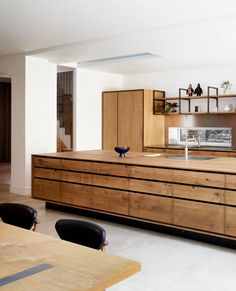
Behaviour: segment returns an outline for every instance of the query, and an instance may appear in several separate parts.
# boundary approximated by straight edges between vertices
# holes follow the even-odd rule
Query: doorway
[[[5,184],[10,184],[11,166],[11,78],[6,78],[0,77],[0,183]]]
[[[58,72],[57,75],[57,125],[58,123],[57,130],[57,151],[59,152],[64,151],[68,151],[72,150],[73,146],[73,71],[67,71],[65,72]]]

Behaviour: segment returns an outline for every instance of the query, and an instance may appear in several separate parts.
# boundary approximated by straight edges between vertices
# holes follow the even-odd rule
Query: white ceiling
[[[156,54],[161,58],[147,59],[138,59],[112,62],[86,66],[88,68],[117,73],[136,73],[203,66],[210,66],[236,63],[236,39],[235,35],[236,21],[236,1],[232,0],[177,0],[92,0],[4,0],[0,0],[0,56],[18,53],[24,53],[45,58],[55,63],[80,62],[148,52]]]

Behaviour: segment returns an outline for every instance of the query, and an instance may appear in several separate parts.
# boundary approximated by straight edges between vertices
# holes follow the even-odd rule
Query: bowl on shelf
[[[128,146],[124,146],[122,147],[114,147],[114,149],[118,154],[119,152],[119,157],[123,158],[124,156],[125,158],[125,153],[129,151],[130,148]]]

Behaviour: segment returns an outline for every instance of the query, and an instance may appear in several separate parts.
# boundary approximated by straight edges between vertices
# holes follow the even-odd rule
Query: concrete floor
[[[199,242],[151,231],[101,220],[78,216],[58,211],[45,209],[43,201],[34,200],[27,196],[20,196],[9,193],[9,185],[2,185],[0,187],[0,203],[6,201],[16,201],[29,204],[37,209],[40,222],[38,231],[48,235],[57,237],[54,227],[56,221],[61,218],[71,218],[82,219],[96,222],[105,228],[107,232],[107,237],[109,244],[107,251],[113,254],[122,256],[140,261],[142,264],[142,271],[114,286],[106,290],[115,291],[193,291],[197,290],[206,291],[212,290],[217,291],[231,291],[236,290],[236,281],[235,277],[236,267],[236,250],[221,247]]]

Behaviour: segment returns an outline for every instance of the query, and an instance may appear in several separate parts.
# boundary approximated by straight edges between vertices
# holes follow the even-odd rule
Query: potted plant
[[[220,85],[220,86],[223,90],[223,92],[224,94],[229,93],[230,90],[232,85],[229,80],[224,80],[226,81],[222,81]]]
[[[178,105],[176,102],[172,103],[168,102],[165,102],[165,110],[161,113],[168,114],[172,112],[177,112],[176,107],[177,109]]]

